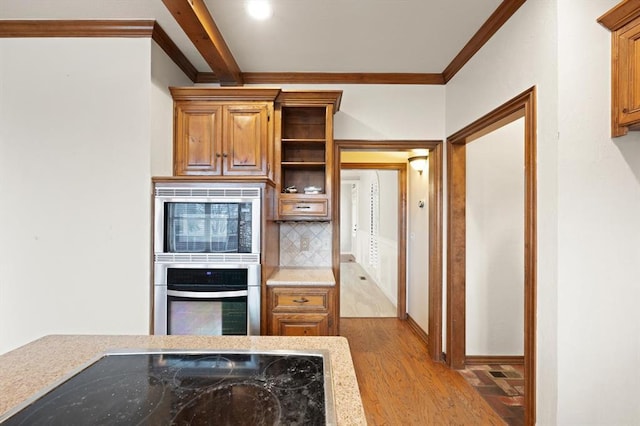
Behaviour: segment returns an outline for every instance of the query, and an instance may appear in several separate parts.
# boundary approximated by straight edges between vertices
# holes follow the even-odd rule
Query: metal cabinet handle
[[[299,299],[294,299],[293,302],[298,303],[305,303],[309,302],[309,299],[308,299],[304,297],[303,297]]]
[[[219,292],[197,292],[187,291],[171,290],[167,290],[166,294],[169,296],[186,298],[197,299],[221,299],[235,297],[248,296],[248,291],[246,290],[233,291]]]
[[[311,209],[311,206],[305,205],[298,205],[297,204],[296,209]]]

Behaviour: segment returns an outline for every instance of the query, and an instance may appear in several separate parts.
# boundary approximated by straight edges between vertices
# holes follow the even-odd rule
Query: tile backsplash
[[[280,226],[280,266],[285,267],[331,267],[331,260],[332,231],[331,224],[327,222],[283,222]]]

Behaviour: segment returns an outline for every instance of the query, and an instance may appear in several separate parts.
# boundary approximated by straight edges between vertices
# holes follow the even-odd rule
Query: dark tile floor
[[[494,410],[498,414],[504,419],[507,424],[516,426],[524,424],[524,365],[504,365],[492,364],[490,365],[468,365],[466,369],[459,371],[468,382],[478,391]]]

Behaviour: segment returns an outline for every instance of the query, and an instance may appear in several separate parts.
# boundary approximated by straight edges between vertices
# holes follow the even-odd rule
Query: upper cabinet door
[[[177,102],[175,109],[174,165],[174,175],[178,176],[185,175],[219,175],[221,171],[219,158],[222,154],[222,107],[218,105],[186,102],[182,104]]]
[[[272,106],[267,103],[254,103],[245,105],[227,105],[224,110],[223,133],[223,175],[265,176],[270,176],[271,171],[269,166],[271,153],[269,148],[272,144],[270,142],[272,133],[270,119],[272,112]]]
[[[627,134],[629,130],[640,130],[640,0],[624,0],[597,19],[600,23],[611,31],[612,36],[611,59],[611,76],[612,80],[611,89],[611,136],[615,137]]]
[[[174,176],[213,176],[221,180],[250,180],[267,178],[273,182],[274,140],[274,125],[271,119],[274,109],[274,102],[281,90],[273,88],[218,88],[196,87],[169,87],[174,103]]]
[[[640,121],[640,19],[635,19],[633,23],[629,24],[618,31],[617,48],[617,91],[619,107],[619,124],[622,126],[637,126]]]

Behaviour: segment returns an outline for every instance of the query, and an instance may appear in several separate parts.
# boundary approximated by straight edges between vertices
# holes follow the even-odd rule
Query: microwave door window
[[[165,204],[165,250],[170,253],[244,253],[251,252],[252,208],[251,203],[234,203],[230,202],[208,203],[173,202]]]
[[[207,237],[206,216],[206,203],[167,203],[166,208],[166,247],[168,252],[205,252],[209,251],[209,245]]]
[[[210,204],[209,231],[212,252],[223,252],[234,253],[238,252],[238,232],[239,210],[237,203],[224,203],[219,204]]]

